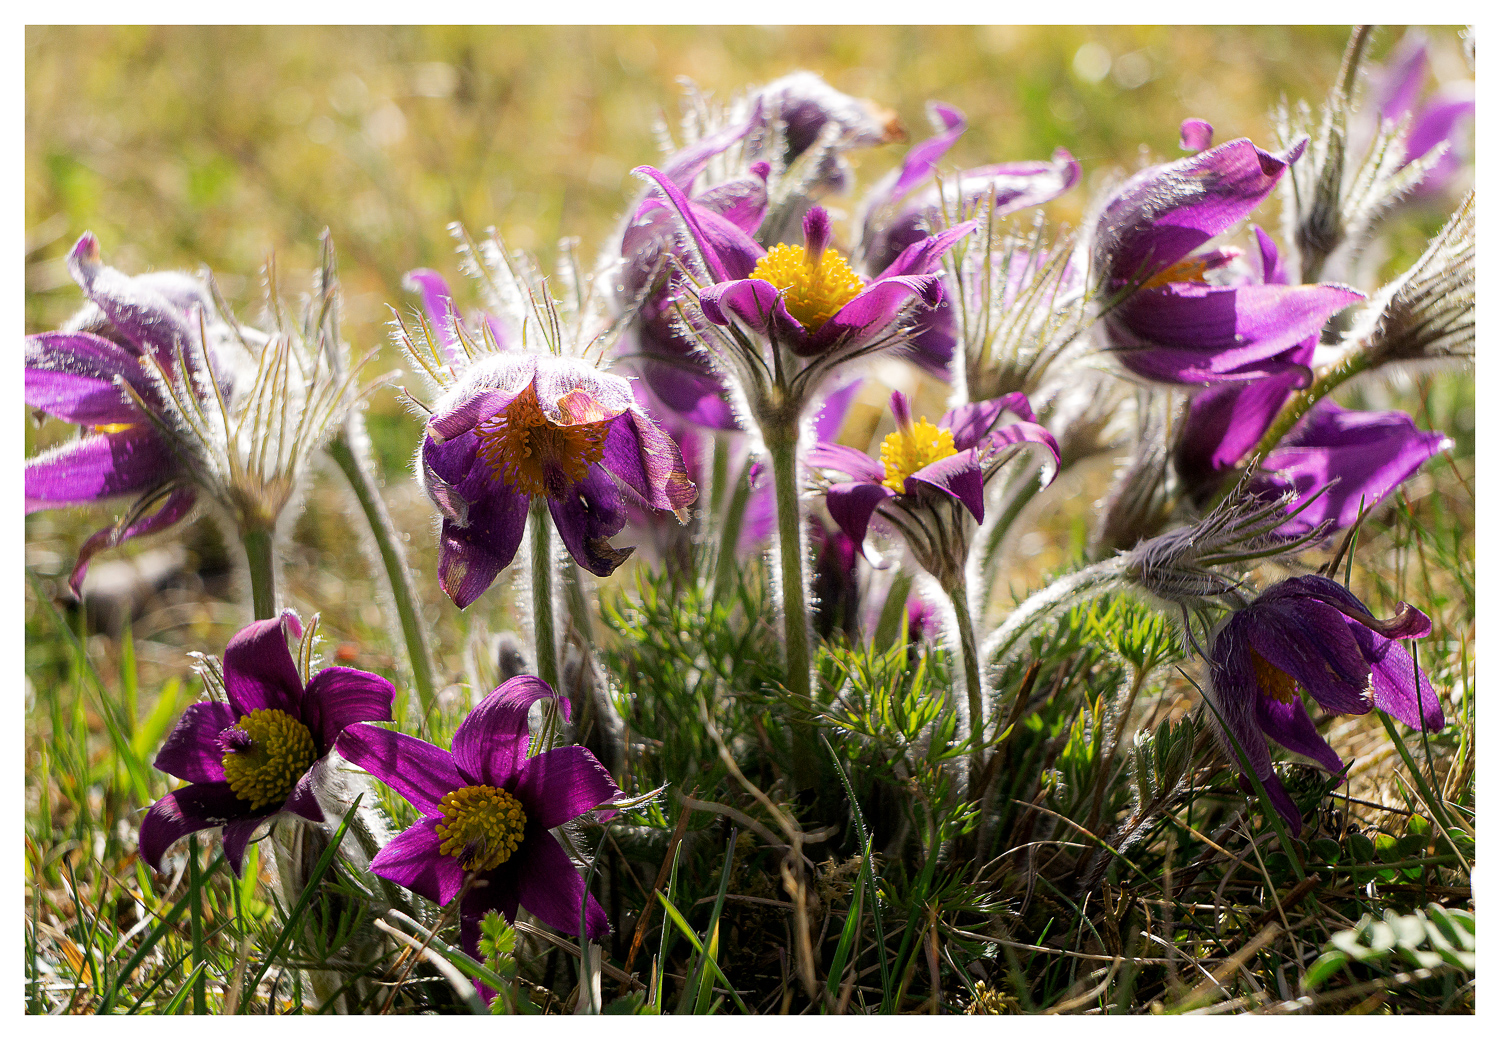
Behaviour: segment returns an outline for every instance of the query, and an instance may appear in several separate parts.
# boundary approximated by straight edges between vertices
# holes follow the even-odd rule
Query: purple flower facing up
[[[800,416],[802,406],[829,372],[846,361],[902,345],[907,337],[903,321],[915,306],[933,307],[942,297],[938,269],[943,254],[976,226],[972,220],[913,244],[877,277],[867,283],[831,245],[832,229],[827,212],[815,205],[803,220],[804,244],[781,243],[768,251],[731,221],[689,200],[668,176],[648,166],[635,171],[655,181],[690,236],[701,265],[696,275],[705,281],[697,290],[706,348],[735,379],[756,419],[772,412]]]
[[[471,604],[512,560],[523,536],[529,503],[536,496],[544,497],[560,537],[578,564],[598,576],[607,576],[631,554],[608,544],[627,522],[621,494],[632,493],[654,509],[681,511],[696,499],[696,489],[686,475],[681,452],[637,404],[628,381],[573,358],[504,351],[486,355],[464,367],[460,380],[439,400],[427,424],[419,460],[419,481],[442,515],[439,566],[440,585],[460,609]]]
[[[1055,440],[1036,420],[1024,395],[1018,393],[949,410],[935,426],[924,418],[913,420],[907,396],[896,390],[890,398],[898,429],[882,441],[880,463],[848,446],[821,442],[808,453],[808,465],[847,474],[852,480],[833,484],[827,491],[828,512],[857,547],[863,550],[871,519],[878,513],[902,532],[919,563],[947,586],[960,575],[968,540],[956,523],[964,510],[977,522],[983,522],[985,485],[1022,444],[1040,444],[1051,456],[1051,476],[1055,476],[1059,456]],[[998,425],[1004,411],[1020,416],[1020,421]]]
[[[1211,693],[1223,725],[1234,738],[1293,834],[1301,832],[1300,814],[1272,769],[1265,737],[1339,775],[1345,764],[1317,732],[1298,694],[1299,687],[1328,712],[1360,715],[1373,706],[1414,728],[1441,729],[1446,721],[1431,683],[1396,640],[1425,636],[1431,631],[1430,620],[1420,611],[1403,603],[1394,619],[1375,619],[1360,601],[1335,581],[1311,574],[1278,582],[1228,619],[1214,635],[1209,655]],[[1231,761],[1236,761],[1232,746],[1225,740]]]
[[[25,396],[27,405],[84,428],[80,437],[27,460],[25,475],[26,512],[135,495],[135,503],[119,521],[92,535],[81,548],[68,585],[77,596],[92,557],[129,539],[165,529],[188,516],[198,501],[190,470],[159,427],[166,409],[164,379],[173,380],[181,392],[203,396],[213,393],[195,370],[198,357],[214,355],[193,349],[203,328],[212,334],[217,327],[214,309],[201,283],[171,271],[132,277],[101,264],[98,239],[86,232],[68,254],[68,269],[90,301],[62,330],[25,337]],[[184,359],[196,379],[178,379]],[[231,395],[227,382],[220,373],[220,394]]]
[[[1303,152],[1305,140],[1281,155],[1268,153],[1242,138],[1136,174],[1110,196],[1094,224],[1090,256],[1103,294],[1129,293],[1106,313],[1101,324],[1104,344],[1128,371],[1148,379],[1172,384],[1203,385],[1299,371],[1299,365],[1278,356],[1318,333],[1331,316],[1363,297],[1356,290],[1333,284],[1293,285],[1262,282],[1219,284],[1238,251],[1220,248],[1198,249],[1253,211]],[[1204,126],[1184,129],[1185,144],[1207,144]]]
[[[325,668],[304,687],[287,645],[286,634],[300,640],[303,629],[295,612],[287,611],[279,618],[257,622],[240,631],[226,646],[222,666],[226,703],[207,701],[189,706],[159,752],[155,768],[190,782],[156,802],[143,818],[139,835],[140,856],[157,871],[171,843],[191,833],[222,826],[225,857],[238,875],[249,838],[262,823],[284,811],[318,823],[325,820],[314,789],[316,772],[343,729],[356,722],[390,721],[394,694],[393,684],[378,675],[343,667]]]
[[[1443,433],[1419,430],[1405,412],[1349,412],[1325,397],[1263,459],[1249,490],[1268,497],[1295,491],[1287,511],[1296,511],[1315,495],[1319,497],[1283,526],[1283,533],[1300,534],[1330,520],[1339,528],[1356,522],[1361,508],[1369,509],[1378,504],[1428,460],[1451,444]],[[1200,501],[1215,492],[1225,476],[1250,454],[1304,379],[1319,340],[1315,333],[1272,360],[1292,366],[1291,371],[1267,375],[1255,380],[1214,385],[1193,397],[1173,458],[1174,466],[1188,493]],[[1286,281],[1275,245],[1263,230],[1255,228],[1262,282],[1271,286]]]
[[[442,906],[463,893],[459,911],[463,949],[477,958],[481,919],[492,909],[513,922],[520,906],[562,934],[577,935],[585,900],[589,938],[600,938],[609,933],[608,917],[590,894],[566,852],[549,831],[614,800],[621,794],[607,770],[582,746],[562,746],[527,758],[531,737],[527,719],[533,703],[549,697],[567,718],[570,702],[534,676],[519,676],[504,683],[475,706],[453,735],[451,752],[405,734],[364,725],[348,728],[337,741],[338,753],[392,788],[421,812],[421,819],[386,845],[372,860],[371,871]]]

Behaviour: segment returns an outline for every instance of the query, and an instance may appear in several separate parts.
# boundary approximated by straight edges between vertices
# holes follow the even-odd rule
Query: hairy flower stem
[[[436,698],[435,671],[425,628],[421,622],[419,603],[402,547],[402,539],[378,491],[366,454],[354,448],[364,440],[352,428],[356,417],[352,415],[345,429],[328,443],[327,452],[344,474],[359,503],[378,548],[384,566],[407,649],[413,683],[422,707],[424,717],[432,711]]]
[[[1364,351],[1355,351],[1318,374],[1309,387],[1294,394],[1255,447],[1254,453],[1262,458],[1277,446],[1297,422],[1305,416],[1315,404],[1347,380],[1367,370],[1370,356]]]
[[[803,524],[799,491],[798,426],[795,420],[782,426],[764,428],[763,435],[773,468],[778,530],[780,577],[788,687],[796,697],[810,704],[812,695],[810,643],[804,573]],[[800,790],[816,783],[816,749],[807,730],[795,724],[792,728],[792,767],[794,780]]]
[[[246,553],[251,584],[253,620],[267,620],[276,616],[276,601],[274,567],[273,531],[267,528],[258,527],[241,531],[242,542]]]
[[[551,519],[545,496],[537,495],[532,498],[530,506],[529,531],[531,542],[531,588],[537,676],[555,690],[559,688],[558,650],[554,614],[553,579],[553,557],[551,541]]]
[[[737,546],[751,492],[750,481],[751,460],[747,459],[742,469],[731,498],[723,516],[718,539],[718,549],[711,603],[718,604],[726,600],[738,569]]]
[[[984,700],[981,669],[975,632],[965,584],[961,581],[945,591],[953,606],[955,612],[964,670],[968,704],[968,739],[971,745],[969,768],[969,800],[977,800],[982,793],[977,788],[983,774],[984,756],[982,747],[985,734]]]
[[[1033,625],[1077,602],[1106,593],[1123,581],[1125,573],[1121,558],[1116,557],[1092,565],[1057,580],[1032,595],[1022,602],[986,640],[983,650],[983,657],[994,662],[1008,656]]]
[[[279,817],[269,836],[284,905],[288,913],[298,902],[306,888],[309,874],[329,845],[329,835],[324,828],[288,814]],[[348,1013],[343,998],[338,995],[348,981],[340,971],[308,967],[305,976],[314,996],[314,1005],[321,1009],[333,1001],[339,1001],[329,1010]],[[326,938],[319,942],[312,931],[325,919],[331,928],[336,928],[340,908],[331,904],[325,907],[310,904],[299,926],[303,933],[303,941],[315,950],[321,947],[331,956],[335,954]],[[329,889],[325,888],[317,895],[318,899],[329,900]]]

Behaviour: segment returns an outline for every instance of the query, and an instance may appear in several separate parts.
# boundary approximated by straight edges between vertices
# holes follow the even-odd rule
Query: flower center
[[[314,740],[308,728],[295,717],[276,709],[259,709],[241,717],[236,725],[220,734],[220,744],[227,750],[221,761],[225,777],[236,797],[251,803],[252,810],[283,802],[317,756]]]
[[[612,418],[587,393],[573,389],[557,401],[565,422],[553,422],[543,411],[532,383],[500,413],[475,427],[479,440],[478,456],[490,467],[491,473],[515,491],[528,495],[560,493],[560,487],[583,480],[592,465],[601,461]]]
[[[135,423],[109,423],[92,426],[95,431],[106,434],[113,434],[128,431],[134,427]]]
[[[816,331],[865,288],[863,282],[836,249],[826,247],[817,261],[810,261],[803,246],[783,244],[777,245],[758,261],[750,277],[767,281],[784,291],[783,302],[788,312],[809,331]]]
[[[933,463],[956,454],[951,431],[937,427],[923,418],[907,429],[900,429],[888,435],[881,444],[880,456],[885,468],[884,485],[899,493],[904,493],[906,477]]]
[[[1141,289],[1159,288],[1173,282],[1189,282],[1206,283],[1206,270],[1213,257],[1189,256],[1169,266],[1156,274],[1142,284]]]
[[[1297,681],[1285,672],[1273,665],[1252,648],[1251,659],[1257,683],[1263,693],[1284,704],[1290,704],[1297,695]]]
[[[491,870],[508,860],[523,840],[527,818],[519,800],[505,790],[487,785],[474,785],[453,791],[444,796],[439,804],[444,819],[434,828],[441,841],[440,852],[457,858],[463,868],[480,873]]]

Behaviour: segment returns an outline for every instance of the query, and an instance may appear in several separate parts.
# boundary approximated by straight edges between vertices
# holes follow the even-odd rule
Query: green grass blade
[[[184,985],[168,1002],[159,1013],[163,1015],[175,1015],[179,1013],[182,1006],[186,1001],[190,994],[194,996],[195,1004],[195,1014],[206,1014],[206,1011],[197,1010],[196,1005],[198,988],[204,981],[204,977],[207,967],[206,963],[199,963],[193,969]]]
[[[112,988],[105,994],[97,1014],[108,1014],[118,996],[119,987],[127,981],[177,919],[188,907],[190,892],[186,898],[179,899],[155,927],[121,970]],[[209,867],[197,880],[200,886],[216,872],[223,859],[221,854],[214,858]]]
[[[360,794],[346,813],[330,842],[311,872],[307,884],[275,941],[252,978],[248,980],[242,991],[240,1006],[245,1007],[271,965],[287,942],[293,930],[298,924],[316,892],[323,877],[332,864],[338,849],[364,796]]]

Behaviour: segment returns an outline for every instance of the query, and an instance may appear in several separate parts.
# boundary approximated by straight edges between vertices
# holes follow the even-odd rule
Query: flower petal
[[[287,644],[288,635],[295,639],[301,639],[302,627],[295,611],[285,610],[280,617],[255,622],[238,632],[227,644],[223,657],[224,682],[230,705],[239,717],[261,709],[280,710],[302,721],[303,685]]]
[[[1268,603],[1262,598],[1249,610],[1241,612],[1250,645],[1269,663],[1297,681],[1327,710],[1343,714],[1365,714],[1371,706],[1365,696],[1370,670],[1352,636],[1350,623],[1336,609],[1317,601],[1303,600],[1289,606]]]
[[[1204,120],[1196,118],[1187,118],[1180,124],[1180,146],[1183,151],[1200,152],[1206,150],[1211,146],[1213,131],[1212,125]]]
[[[933,273],[940,264],[942,257],[960,240],[979,227],[978,220],[967,220],[914,243],[904,249],[874,280],[875,285],[887,279]],[[937,304],[935,299],[928,306]]]
[[[431,269],[421,268],[407,272],[404,278],[404,284],[407,289],[421,294],[428,321],[437,336],[444,355],[450,364],[461,363],[466,359],[455,328],[463,324],[448,284],[441,274]]]
[[[469,506],[467,524],[462,526],[445,518],[441,529],[439,551],[439,585],[460,610],[466,608],[491,585],[498,573],[512,562],[524,534],[529,496],[499,487]]]
[[[1174,465],[1179,475],[1197,486],[1205,485],[1217,474],[1236,465],[1258,442],[1291,394],[1305,379],[1299,372],[1286,375],[1275,375],[1248,382],[1224,383],[1209,387],[1192,398],[1174,459]]]
[[[858,481],[881,482],[885,475],[884,467],[866,454],[846,445],[824,442],[817,444],[808,451],[806,459],[807,466],[828,469],[844,473]]]
[[[1442,729],[1446,724],[1441,702],[1424,672],[1417,668],[1411,657],[1400,643],[1355,624],[1351,632],[1371,666],[1373,699],[1376,707],[1414,729],[1432,732]]]
[[[917,487],[927,487],[948,495],[963,505],[979,523],[984,519],[984,488],[983,473],[977,452],[969,450],[936,461],[907,476],[904,482],[907,494],[917,494]]]
[[[318,775],[326,765],[326,759],[320,759],[301,776],[291,792],[283,802],[280,811],[300,816],[315,823],[325,823],[325,815],[317,795]]]
[[[91,535],[80,548],[69,582],[70,589],[75,596],[81,597],[83,583],[91,558],[99,552],[116,547],[128,540],[162,530],[179,522],[192,512],[197,502],[197,492],[192,486],[185,486],[171,490],[160,506],[154,512],[127,523],[123,520]],[[128,516],[135,515],[143,504],[148,507],[154,503],[144,497],[136,502]]]
[[[1152,167],[1130,178],[1106,204],[1095,227],[1094,266],[1110,280],[1143,277],[1167,267],[1249,214],[1275,187],[1290,162],[1302,152],[1296,145],[1289,154],[1273,155],[1256,148],[1248,139],[1238,139],[1181,160]]]
[[[26,512],[72,504],[87,503],[122,495],[139,493],[164,484],[180,473],[181,466],[168,444],[148,422],[142,420],[128,430],[83,436],[26,460],[25,477],[25,500]]]
[[[587,898],[587,930],[589,939],[594,940],[607,936],[610,930],[608,918],[600,905],[585,889],[578,869],[554,838],[544,830],[528,826],[526,836],[518,855],[516,886],[520,905],[544,923],[563,934],[576,936],[579,931],[582,903]]]
[[[412,736],[368,724],[361,723],[346,727],[336,740],[335,747],[339,755],[389,786],[424,814],[435,812],[445,794],[470,784],[460,773],[451,753]]]
[[[463,884],[463,870],[456,858],[439,852],[443,840],[436,834],[436,826],[442,822],[441,817],[425,816],[386,844],[371,861],[370,870],[374,874],[410,890],[440,906],[446,905],[459,893]]]
[[[162,746],[155,760],[155,768],[170,775],[195,783],[205,783],[225,780],[222,763],[225,752],[219,743],[219,734],[236,723],[239,718],[229,705],[212,701],[201,701],[188,706]]]
[[[260,817],[226,824],[221,837],[221,842],[225,857],[237,878],[243,874],[243,861],[247,846],[254,833],[265,821],[267,817]]]
[[[87,332],[47,332],[25,338],[25,404],[70,423],[82,425],[105,425],[121,423],[145,423],[146,419],[117,383],[120,379],[134,388],[147,402],[155,399],[155,392],[144,377],[139,357],[119,344]]]
[[[1275,808],[1295,835],[1301,831],[1301,815],[1274,772],[1265,738],[1254,708],[1261,696],[1256,679],[1244,622],[1245,612],[1233,616],[1215,639],[1211,653],[1209,693],[1217,710],[1214,714],[1215,731],[1231,763],[1238,769],[1242,769],[1233,744],[1238,744],[1251,770],[1264,786]],[[1252,789],[1242,775],[1241,786],[1248,791]]]
[[[197,341],[184,313],[146,281],[128,276],[101,263],[99,244],[93,233],[84,233],[66,258],[69,271],[88,297],[103,313],[123,338],[141,350],[155,355],[165,370],[171,373],[176,368],[176,349],[181,348],[185,356],[191,355],[188,345]]]
[[[585,748],[575,745],[559,747],[524,760],[519,767],[511,793],[521,800],[528,822],[551,830],[618,797],[621,793],[607,769]]]
[[[1344,771],[1344,763],[1317,731],[1310,719],[1300,698],[1284,703],[1271,697],[1259,696],[1255,704],[1257,720],[1265,734],[1288,750],[1312,759],[1330,773],[1338,775]]]
[[[697,499],[697,489],[687,475],[682,454],[677,444],[638,407],[632,407],[611,425],[605,441],[601,464],[605,470],[626,484],[650,505],[660,509],[680,510]]]
[[[740,280],[723,282],[708,286],[699,292],[699,300],[705,317],[714,324],[729,325],[735,318],[755,331],[788,344],[799,354],[806,352],[809,339],[807,331],[786,309],[781,290],[769,282],[758,278],[747,278]]]
[[[954,449],[961,452],[975,446],[987,436],[1003,412],[1008,410],[1027,422],[1036,423],[1035,416],[1024,393],[1014,392],[989,400],[965,404],[946,412],[937,425],[952,432]]]
[[[146,863],[161,872],[162,856],[175,841],[191,833],[246,819],[263,820],[266,814],[251,814],[248,803],[234,795],[226,781],[193,784],[168,794],[154,804],[142,820],[138,836],[139,854]]]
[[[571,706],[567,698],[557,693],[544,681],[534,676],[521,674],[500,685],[473,708],[455,732],[452,741],[452,755],[457,768],[472,782],[510,789],[526,757],[531,738],[528,717],[532,705],[543,698],[553,698],[565,719],[571,717]]]
[[[1331,316],[1364,297],[1354,289],[1333,285],[1262,285],[1216,286],[1193,282],[1173,282],[1161,287],[1136,291],[1105,320],[1109,348],[1119,353],[1121,363],[1137,374],[1162,381],[1205,382],[1244,377],[1235,373],[1257,366],[1264,371],[1290,371],[1296,367],[1289,363],[1267,364],[1285,351],[1316,335]]]
[[[332,747],[339,733],[346,727],[355,723],[392,721],[392,709],[395,691],[390,681],[378,675],[352,668],[335,666],[324,669],[311,679],[303,696],[303,720],[319,743],[319,748],[324,751]]]
[[[1400,412],[1363,412],[1344,409],[1324,398],[1263,461],[1261,484],[1276,491],[1290,489],[1298,493],[1289,511],[1320,490],[1327,488],[1320,498],[1279,529],[1286,533],[1301,533],[1330,518],[1339,527],[1348,527],[1357,521],[1362,506],[1367,511],[1384,500],[1429,459],[1452,444],[1442,432],[1418,430],[1410,416]]]
[[[579,566],[600,577],[607,577],[632,554],[634,548],[616,549],[607,540],[624,528],[627,516],[619,489],[601,467],[594,465],[584,479],[571,485],[561,497],[547,497],[547,504],[557,533]]]
[[[704,207],[693,205],[671,179],[650,166],[640,166],[631,172],[655,182],[665,195],[701,254],[709,275],[715,283],[747,276],[765,252],[755,241],[731,221]]]
[[[881,483],[863,482],[838,483],[827,489],[826,504],[831,517],[862,552],[870,520],[876,509],[885,500],[895,497],[895,492]]]
[[[1315,574],[1297,576],[1277,583],[1259,597],[1264,601],[1294,600],[1301,598],[1311,598],[1326,603],[1360,625],[1390,639],[1418,638],[1428,635],[1431,630],[1430,618],[1423,612],[1404,602],[1399,603],[1396,615],[1388,619],[1377,618],[1370,614],[1366,606],[1340,583],[1324,576]]]

